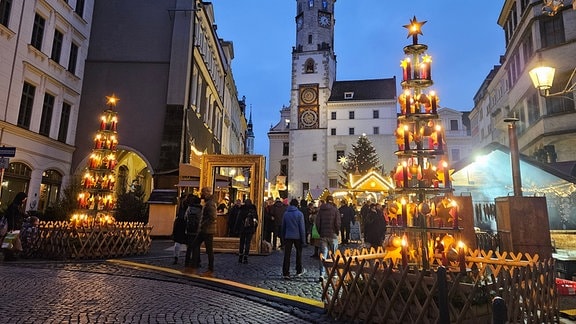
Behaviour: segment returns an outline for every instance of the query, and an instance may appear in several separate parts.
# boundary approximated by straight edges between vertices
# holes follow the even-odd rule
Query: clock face
[[[315,89],[311,88],[305,88],[301,93],[301,101],[305,104],[312,104],[316,101],[317,97],[317,95]]]
[[[319,25],[323,27],[329,27],[331,23],[330,20],[330,16],[327,14],[323,13],[319,13],[318,20]]]
[[[300,119],[301,121],[302,126],[308,128],[313,127],[317,124],[318,117],[317,113],[313,110],[305,110],[301,115]]]

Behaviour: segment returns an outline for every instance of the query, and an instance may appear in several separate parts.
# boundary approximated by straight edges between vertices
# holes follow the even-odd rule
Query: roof
[[[457,172],[474,162],[475,162],[476,156],[481,155],[486,155],[494,151],[500,151],[509,155],[510,151],[508,147],[496,142],[487,145],[480,149],[476,150],[466,158],[452,164],[452,168]],[[568,173],[563,172],[565,171],[554,166],[560,163],[553,164],[541,163],[534,159],[522,154],[519,154],[519,158],[521,162],[526,163],[564,180],[572,183],[576,183],[576,177],[572,176]]]
[[[382,100],[394,100],[396,97],[396,77],[385,79],[359,80],[341,81],[334,81],[332,88],[331,95],[328,101],[334,102],[335,101]],[[353,97],[350,99],[345,99],[344,95],[349,92],[353,92]]]

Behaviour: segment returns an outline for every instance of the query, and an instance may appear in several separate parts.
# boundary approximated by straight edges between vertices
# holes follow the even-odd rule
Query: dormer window
[[[353,99],[354,93],[355,92],[345,92],[344,95],[344,99]]]

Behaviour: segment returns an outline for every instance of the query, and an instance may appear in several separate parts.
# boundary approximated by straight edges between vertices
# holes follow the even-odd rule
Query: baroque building
[[[0,145],[16,148],[15,157],[10,157],[3,176],[0,208],[5,208],[19,191],[28,193],[27,210],[43,212],[57,199],[63,186],[68,182],[75,146],[86,57],[88,52],[94,0],[59,0],[25,1],[1,0],[0,5],[0,78]]]
[[[189,165],[192,169],[189,174],[187,185],[193,186],[199,176],[200,156],[204,154],[244,154],[247,127],[245,98],[239,99],[231,67],[234,56],[233,43],[219,38],[212,3],[194,0],[158,1],[154,0],[127,0],[123,1],[99,1],[95,3],[91,45],[88,54],[78,127],[77,146],[73,161],[73,172],[81,172],[92,145],[94,122],[101,110],[104,96],[113,93],[120,99],[118,106],[119,127],[118,184],[124,186],[135,181],[149,193],[153,189],[174,189],[179,182],[179,170],[181,165]]]
[[[270,145],[268,172],[269,180],[281,197],[304,197],[309,190],[319,188],[336,189],[343,170],[338,161],[339,157],[348,154],[360,135],[366,134],[374,145],[380,157],[393,157],[382,161],[382,170],[391,170],[395,164],[394,152],[396,148],[393,133],[396,128],[396,78],[340,81],[336,80],[336,56],[334,49],[335,0],[297,0],[295,21],[296,43],[292,51],[292,69],[290,105],[281,109],[279,122],[270,128],[268,135]]]

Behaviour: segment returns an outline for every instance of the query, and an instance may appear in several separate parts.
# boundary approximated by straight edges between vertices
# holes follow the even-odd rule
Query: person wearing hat
[[[319,239],[321,256],[319,265],[320,277],[319,276],[320,281],[324,280],[325,270],[322,261],[330,257],[329,252],[330,250],[333,254],[338,248],[338,233],[340,229],[341,221],[339,212],[335,205],[333,196],[328,196],[325,203],[320,206],[318,212],[315,223],[321,238]]]

